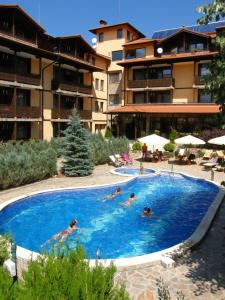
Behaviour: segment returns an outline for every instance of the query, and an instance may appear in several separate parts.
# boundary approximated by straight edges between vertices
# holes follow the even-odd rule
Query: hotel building
[[[49,140],[59,135],[61,130],[65,128],[72,111],[75,107],[84,126],[94,132],[98,130],[105,131],[107,116],[101,113],[107,108],[107,98],[99,92],[93,89],[93,78],[99,74],[105,78],[107,69],[109,58],[97,54],[95,50],[79,35],[60,37],[53,37],[47,34],[43,28],[38,24],[17,5],[0,5],[0,140],[12,140],[43,139]],[[108,83],[100,81],[102,86],[106,87]]]
[[[155,32],[151,38],[147,38],[130,24],[124,23],[109,26],[103,21],[99,27],[91,30],[97,37],[97,52],[111,57],[112,61],[108,69],[109,77],[109,103],[108,110],[104,113],[108,114],[113,130],[120,135],[126,135],[131,140],[158,130],[162,134],[168,134],[171,126],[181,132],[196,132],[200,130],[212,128],[219,114],[219,106],[214,103],[213,95],[206,92],[204,78],[208,73],[208,65],[213,56],[217,53],[214,48],[212,42],[220,28],[225,25],[225,22],[212,23],[208,25],[185,27]]]
[[[96,50],[91,46],[79,35],[60,37],[49,36],[42,27],[17,5],[0,5],[0,140],[15,140],[42,139],[49,140],[53,137],[57,137],[66,126],[72,111],[76,108],[84,127],[93,132],[100,132],[105,133],[106,127],[110,126],[116,135],[125,135],[129,138],[133,139],[157,130],[167,135],[171,126],[182,132],[191,132],[213,127],[213,121],[219,114],[219,107],[214,103],[213,96],[208,94],[204,89],[204,77],[208,72],[208,64],[216,52],[213,47],[212,40],[225,22],[218,22],[203,26],[193,26],[155,32],[151,38],[146,38],[144,34],[128,22],[113,25],[109,25],[101,19],[99,27],[89,30],[97,37]]]

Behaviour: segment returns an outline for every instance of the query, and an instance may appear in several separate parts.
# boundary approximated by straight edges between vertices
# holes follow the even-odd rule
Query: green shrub
[[[48,142],[40,141],[33,141],[33,140],[26,143],[19,143],[9,142],[5,144],[0,144],[0,189],[5,189],[10,187],[14,187],[33,182],[47,178],[53,176],[56,172],[56,159],[57,161],[56,153],[53,149]]]
[[[3,300],[8,300],[17,299],[13,296],[15,291],[13,285],[13,280],[9,275],[7,271],[1,266],[0,267],[0,299]]]
[[[136,141],[132,146],[132,151],[137,152],[142,150],[142,144],[138,141]]]
[[[97,133],[99,134],[91,134],[90,137],[92,148],[92,159],[95,165],[103,164],[108,162],[109,160],[109,156],[115,154],[120,154],[124,152],[129,152],[129,142],[127,138],[125,137],[119,137],[117,138],[113,137],[109,140],[104,139],[104,138],[101,133]]]
[[[23,273],[23,280],[19,281],[16,286],[14,284],[12,291],[12,299],[24,300],[37,299],[74,299],[111,300],[115,299],[128,300],[130,299],[125,289],[124,285],[114,285],[114,276],[117,269],[112,265],[106,268],[104,268],[96,263],[95,267],[90,267],[89,262],[85,260],[86,256],[84,251],[79,244],[74,251],[70,251],[65,246],[58,251],[58,254],[48,254],[29,264],[28,270]],[[8,279],[3,281],[1,285],[3,289],[6,289],[9,285]],[[0,272],[0,278],[7,275],[6,274]]]
[[[10,245],[11,238],[10,235],[6,234],[5,234],[1,236],[0,237],[0,266],[2,266],[4,261],[8,259],[9,257],[9,251],[7,250]]]
[[[175,139],[178,138],[178,134],[176,130],[173,128],[171,128],[171,130],[169,134],[169,138],[171,142],[174,142]]]
[[[173,152],[175,149],[175,144],[172,143],[168,143],[164,145],[164,150],[169,152]]]
[[[106,139],[110,139],[114,136],[113,135],[111,130],[108,126],[105,133],[105,137]]]

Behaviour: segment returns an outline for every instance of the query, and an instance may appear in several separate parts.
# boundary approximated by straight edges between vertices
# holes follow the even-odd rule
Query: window
[[[104,80],[101,80],[100,89],[102,92],[104,89]]]
[[[142,80],[146,79],[146,69],[134,69],[133,72],[133,79],[136,80]]]
[[[130,31],[127,31],[127,40],[131,40],[131,35]]]
[[[17,105],[21,107],[25,107],[30,106],[30,90],[27,90],[17,89]]]
[[[116,72],[112,73],[109,73],[109,84],[118,83],[120,82],[120,72]]]
[[[203,90],[199,90],[198,93],[198,102],[201,103],[212,103],[213,101],[213,99],[212,94]]]
[[[171,102],[171,98],[170,91],[165,91],[163,92],[151,92],[149,95],[149,99],[150,101],[148,102],[155,103],[169,103]]]
[[[103,102],[95,101],[95,112],[99,113],[97,112],[103,112]]]
[[[169,66],[169,68],[151,68],[149,71],[150,76],[149,77],[150,79],[154,79],[171,78],[172,76],[172,70]]]
[[[144,92],[137,92],[133,93],[133,103],[136,104],[141,104],[146,102],[146,93]]]
[[[112,51],[112,61],[117,61],[122,60],[123,56],[123,54],[122,50],[117,50],[119,51]]]
[[[103,42],[104,40],[104,33],[102,32],[100,33],[99,34],[99,42]]]
[[[78,98],[77,100],[76,107],[78,111],[82,111],[83,109],[83,98]]]
[[[96,78],[95,81],[95,89],[98,90],[99,90],[99,79]]]
[[[22,140],[26,140],[30,139],[31,135],[31,122],[18,122],[17,125],[17,139]]]
[[[138,48],[136,49],[128,50],[126,53],[126,59],[141,58],[146,56],[146,48]]]
[[[119,96],[121,95],[117,94],[110,94],[109,97],[109,105],[115,106],[113,105],[119,105],[120,103],[120,97]]]
[[[189,45],[189,49],[190,51],[195,50],[201,51],[205,50],[205,46],[204,43],[192,43],[190,44]]]
[[[0,87],[0,105],[10,105],[12,103],[13,93],[13,88],[8,88]]]
[[[117,32],[117,39],[121,39],[123,36],[123,30],[122,29],[118,29]]]
[[[146,48],[138,48],[140,49],[136,49],[136,58],[141,58],[146,56]]]
[[[210,74],[209,65],[210,64],[199,64],[198,73],[198,75],[203,77],[208,75]]]

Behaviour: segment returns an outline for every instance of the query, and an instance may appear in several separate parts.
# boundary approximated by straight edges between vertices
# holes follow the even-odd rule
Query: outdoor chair
[[[122,158],[126,163],[127,164],[133,164],[133,160],[130,158],[128,153],[122,153],[121,158],[122,156]]]
[[[209,161],[208,162],[203,164],[203,167],[206,169],[210,169],[219,165],[219,158],[217,157],[215,158],[214,158]]]
[[[213,153],[213,150],[206,150],[200,162],[199,161],[199,165],[203,165],[203,164],[208,162],[212,157]]]
[[[187,160],[187,164],[190,164],[188,165],[196,163],[196,155],[192,153],[188,156]]]
[[[185,160],[186,157],[185,150],[186,149],[180,148],[177,155],[177,159],[181,162]]]
[[[124,163],[120,162],[116,159],[114,155],[110,155],[109,157],[112,164],[116,167],[120,167],[124,165]]]
[[[220,158],[224,159],[224,152],[220,150],[218,151],[216,151],[217,156]]]

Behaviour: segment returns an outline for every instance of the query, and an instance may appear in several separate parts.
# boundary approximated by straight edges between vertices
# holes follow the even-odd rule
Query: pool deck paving
[[[162,278],[165,283],[168,287],[171,295],[171,299],[177,299],[177,292],[181,291],[187,300],[197,299],[199,300],[212,299],[225,300],[225,206],[225,202],[223,202],[213,222],[211,227],[203,241],[197,246],[183,256],[177,259],[175,267],[167,269],[160,265],[156,265],[140,269],[122,271],[118,271],[116,277],[116,281],[124,281],[128,292],[133,299],[142,300],[158,299],[156,295],[157,288],[156,285],[156,279]],[[28,185],[0,192],[0,204],[8,200],[23,195],[48,189],[64,188],[97,185],[115,183],[126,178],[108,172],[114,167],[105,165],[95,167],[94,173],[90,176],[81,178],[76,178],[56,177]],[[211,180],[211,171],[202,170],[202,167],[198,165],[173,165],[174,172],[182,172],[190,175]],[[169,162],[151,163],[146,162],[143,166],[152,168],[156,170],[171,170],[172,166]],[[221,172],[214,172],[214,181],[219,182],[225,180],[225,173]],[[139,162],[135,161],[135,165],[139,166]]]

